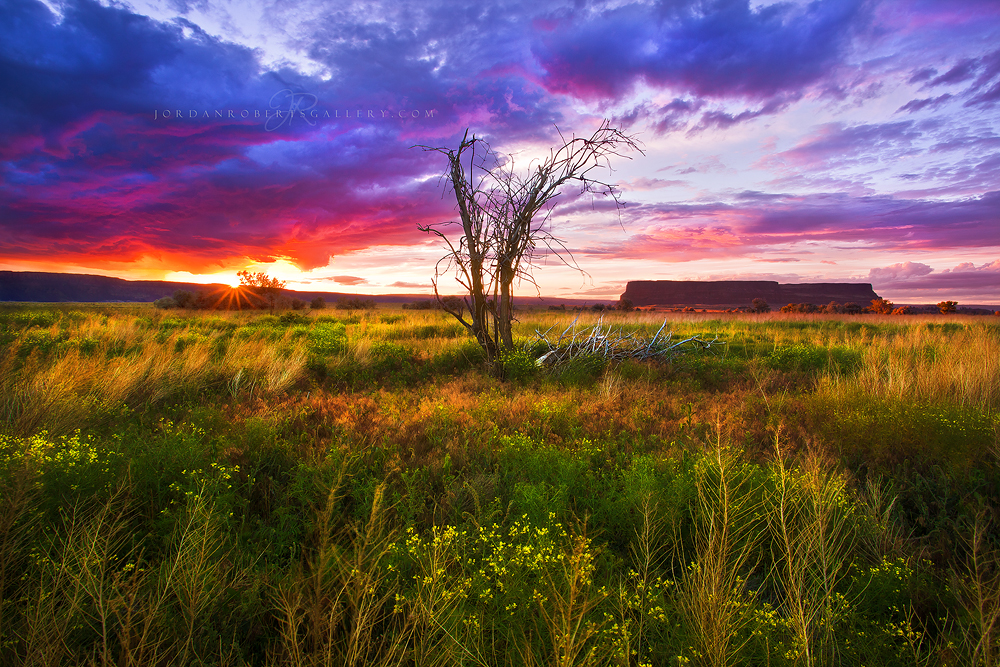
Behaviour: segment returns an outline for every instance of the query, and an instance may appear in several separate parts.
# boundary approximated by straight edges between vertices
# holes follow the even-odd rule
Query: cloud
[[[931,298],[937,296],[943,297],[963,293],[973,298],[996,302],[1000,289],[1000,259],[978,266],[970,262],[961,263],[953,268],[936,271],[924,264],[908,262],[887,267],[872,269],[869,274],[869,279],[877,290],[895,291],[909,295]]]
[[[921,110],[925,108],[936,109],[953,97],[951,94],[944,94],[934,98],[915,99],[900,107],[897,111],[907,111],[911,113]]]
[[[402,288],[418,288],[423,289],[430,288],[433,286],[428,283],[421,283],[401,281],[395,281],[389,285],[389,287]]]
[[[572,248],[574,254],[610,259],[658,259],[662,261],[691,261],[699,259],[751,258],[774,246],[808,242],[832,246],[892,251],[935,250],[1000,246],[1000,192],[994,191],[981,196],[946,201],[881,197],[854,197],[844,194],[787,195],[763,197],[741,196],[738,204],[722,202],[636,204],[623,211],[626,229],[642,228],[621,241]]]
[[[367,284],[368,283],[367,279],[360,277],[343,275],[341,276],[335,276],[328,278],[324,278],[324,280],[331,280],[339,284],[351,286],[363,284]]]
[[[766,157],[759,161],[759,165],[774,168],[785,166],[816,169],[834,167],[849,163],[856,159],[867,160],[873,153],[897,158],[912,152],[914,143],[923,135],[913,121],[898,121],[896,122],[847,125],[839,122],[823,124],[811,135],[792,148]]]
[[[689,186],[688,182],[683,180],[670,180],[644,177],[640,177],[627,181],[621,181],[616,185],[626,190],[641,191],[648,191],[677,186]]]
[[[874,268],[869,271],[868,279],[874,284],[881,284],[885,282],[908,279],[927,275],[933,271],[931,267],[925,264],[906,261],[908,262],[894,264],[890,266],[881,268]]]
[[[753,9],[746,0],[732,0],[724,2],[702,3],[683,1],[655,6],[628,4],[610,9],[570,12],[553,19],[558,28],[539,34],[531,49],[545,72],[543,81],[548,90],[587,99],[622,99],[640,82],[701,98],[732,98],[761,101],[792,93],[796,94],[826,79],[847,52],[853,34],[868,23],[864,2],[849,1],[803,4],[779,3]]]
[[[924,67],[914,72],[907,81],[909,83],[918,83],[929,80],[936,75],[937,71],[935,68],[929,67]]]
[[[936,76],[936,70],[929,68],[920,69],[909,78],[910,83],[923,82],[921,88],[926,89],[942,86],[959,84],[975,79],[960,94],[967,98],[965,106],[991,105],[1000,98],[1000,48],[981,57],[975,58],[963,58],[942,74]],[[919,108],[947,98],[945,95],[925,100],[915,100],[905,105],[902,110],[912,105]]]
[[[967,58],[962,60],[951,68],[945,73],[931,79],[925,84],[925,87],[930,87],[953,84],[971,79],[974,75],[979,63],[977,59],[971,59]]]
[[[298,119],[271,133],[245,109],[268,112],[272,97],[279,90],[315,91],[321,108],[342,111],[330,101],[355,103],[356,99],[334,99],[338,84],[284,70],[263,71],[252,49],[214,39],[188,22],[160,23],[118,5],[104,6],[89,0],[66,2],[61,18],[32,0],[12,0],[0,17],[0,85],[18,94],[0,97],[0,194],[6,213],[0,221],[0,254],[9,259],[45,256],[54,261],[90,265],[106,262],[166,262],[178,270],[209,271],[242,263],[286,258],[305,269],[327,265],[331,255],[367,247],[376,236],[382,244],[407,244],[418,238],[414,223],[442,219],[451,213],[436,184],[415,179],[443,168],[432,155],[409,149],[421,132],[439,133],[430,143],[450,142],[453,130],[434,120],[372,120],[311,123]],[[408,107],[434,108],[435,90],[428,97],[406,100]],[[391,106],[399,101],[371,94],[364,104]]]

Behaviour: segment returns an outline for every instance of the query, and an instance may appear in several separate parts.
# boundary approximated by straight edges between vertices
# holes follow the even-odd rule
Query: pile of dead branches
[[[708,350],[715,346],[726,345],[716,336],[710,340],[696,336],[675,340],[672,331],[663,333],[667,323],[666,319],[653,338],[647,339],[634,332],[625,332],[622,326],[603,325],[603,316],[593,328],[577,329],[577,317],[554,341],[549,338],[554,326],[542,333],[536,329],[536,338],[549,349],[534,361],[539,366],[558,366],[579,357],[600,357],[609,362],[619,362],[627,359],[668,361],[685,352],[692,350]]]

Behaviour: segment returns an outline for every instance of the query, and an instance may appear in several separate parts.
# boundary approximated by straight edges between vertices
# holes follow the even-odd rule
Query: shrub
[[[894,309],[894,304],[886,299],[879,298],[871,300],[871,304],[866,311],[876,314],[891,314]]]
[[[906,315],[915,314],[916,310],[910,306],[900,306],[895,308],[892,312],[893,315]]]
[[[410,303],[404,303],[402,307],[403,309],[416,310],[430,310],[435,309],[438,307],[435,301],[431,300],[421,300]]]
[[[466,305],[464,299],[456,296],[447,296],[441,299],[441,307],[445,310],[450,313],[461,315],[464,311]]]
[[[302,300],[294,297],[291,301],[291,308],[296,311],[305,309],[306,302]]]
[[[622,297],[619,301],[616,306],[617,310],[624,312],[629,312],[635,309],[634,305],[632,301],[626,298]]]
[[[936,304],[942,314],[947,314],[956,312],[958,304],[956,301],[943,301]]]
[[[791,304],[791,303],[781,308],[782,313],[813,313],[821,311],[818,307],[810,303]]]
[[[845,309],[842,311],[846,314],[859,314],[863,312],[863,309],[857,304],[853,302],[849,302],[844,304],[843,308]]]
[[[187,308],[193,302],[195,295],[190,291],[178,289],[173,293],[172,297],[177,304],[178,307],[183,308]]]
[[[297,325],[308,324],[310,320],[308,317],[294,312],[289,313],[285,312],[277,318],[280,324],[291,325]]]
[[[537,368],[534,358],[525,350],[517,348],[511,350],[506,350],[501,353],[501,361],[505,379],[517,382],[523,382],[531,378],[537,372]]]
[[[163,309],[170,309],[178,307],[177,302],[173,298],[169,297],[163,297],[153,302],[153,304],[156,308]]]
[[[317,297],[312,299],[309,304],[311,309],[318,309],[316,310],[322,309],[326,307],[325,300],[321,297]]]
[[[752,300],[751,308],[751,312],[758,313],[768,313],[771,309],[768,303],[764,299],[760,298],[756,298]]]
[[[339,298],[335,308],[342,310],[374,310],[377,306],[376,302],[371,299],[349,298],[351,299]]]

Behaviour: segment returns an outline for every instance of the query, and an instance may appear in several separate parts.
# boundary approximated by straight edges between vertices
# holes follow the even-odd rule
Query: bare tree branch
[[[530,162],[526,174],[517,172],[514,158],[496,153],[489,144],[466,131],[456,151],[445,147],[416,146],[448,156],[449,166],[445,176],[455,196],[460,220],[418,226],[419,231],[434,234],[444,242],[448,253],[436,264],[433,284],[438,301],[443,302],[437,288],[440,276],[449,273],[469,292],[465,302],[470,314],[468,320],[448,309],[479,341],[496,373],[502,374],[501,353],[513,348],[513,287],[516,282],[527,282],[539,289],[533,274],[543,247],[566,265],[584,274],[564,241],[547,229],[555,200],[567,184],[578,183],[582,193],[609,197],[615,202],[620,224],[622,203],[619,192],[609,183],[597,178],[595,171],[611,170],[611,157],[625,157],[624,151],[642,151],[635,137],[625,134],[606,119],[589,138],[573,136],[569,141],[559,132],[562,145],[551,150],[546,158]],[[463,231],[457,245],[441,229],[452,225],[460,226]]]

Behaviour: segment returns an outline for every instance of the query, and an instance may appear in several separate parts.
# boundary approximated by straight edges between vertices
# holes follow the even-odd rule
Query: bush
[[[942,314],[947,314],[956,312],[958,304],[956,301],[943,301],[936,304]]]
[[[619,301],[616,306],[617,310],[624,312],[628,312],[633,311],[635,307],[632,301],[626,298],[622,297]]]
[[[751,312],[758,313],[768,313],[771,309],[768,303],[764,299],[760,298],[756,298],[752,300],[751,308]]]
[[[310,308],[318,310],[326,307],[325,300],[321,297],[317,297],[310,301]]]
[[[448,296],[441,299],[440,306],[447,312],[461,316],[465,309],[466,304],[462,298],[455,296]]]
[[[169,297],[163,297],[153,302],[153,304],[156,308],[163,309],[170,309],[178,307],[177,302],[173,298]]]
[[[305,309],[306,302],[302,300],[294,297],[291,301],[291,308],[296,311]]]
[[[402,306],[403,309],[416,310],[430,310],[435,309],[438,307],[435,301],[431,300],[421,300],[410,303],[404,303]]]
[[[785,313],[802,313],[806,314],[819,312],[820,308],[810,303],[804,303],[794,304],[790,303],[782,307],[780,312]]]
[[[375,301],[371,299],[363,300],[359,298],[349,298],[351,299],[339,298],[335,308],[342,310],[372,310],[376,309],[377,305]]]
[[[506,350],[501,353],[501,362],[503,369],[505,379],[517,382],[523,382],[531,378],[536,372],[538,368],[533,357],[525,350],[516,348],[512,350]]]
[[[871,301],[871,305],[867,309],[867,311],[876,314],[891,314],[894,309],[894,304],[887,300],[880,298]]]
[[[187,308],[193,303],[195,296],[192,292],[185,290],[176,290],[173,294],[173,299],[179,308]]]

